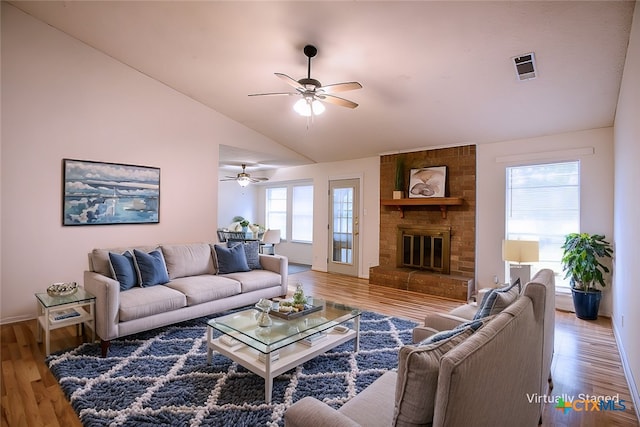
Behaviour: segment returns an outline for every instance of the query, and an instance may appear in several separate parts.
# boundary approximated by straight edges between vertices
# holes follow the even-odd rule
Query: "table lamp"
[[[502,247],[502,257],[504,261],[510,262],[510,283],[512,283],[519,277],[523,287],[530,280],[531,274],[531,266],[523,263],[539,262],[539,241],[515,240],[503,240]]]

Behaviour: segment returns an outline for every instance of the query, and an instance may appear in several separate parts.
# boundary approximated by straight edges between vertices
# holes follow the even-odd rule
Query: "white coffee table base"
[[[359,316],[354,319],[355,328],[345,333],[331,332],[323,339],[311,347],[298,342],[289,345],[279,349],[279,358],[274,361],[271,357],[272,353],[265,354],[265,362],[258,360],[258,351],[246,345],[228,346],[221,342],[219,338],[213,339],[212,334],[212,327],[207,327],[207,334],[208,350],[207,363],[211,364],[212,354],[214,350],[224,355],[240,365],[265,379],[265,400],[267,404],[271,402],[273,386],[273,379],[279,375],[354,338],[354,351],[359,351]]]

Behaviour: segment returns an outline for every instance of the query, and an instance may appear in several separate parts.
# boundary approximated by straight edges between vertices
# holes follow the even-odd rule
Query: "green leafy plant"
[[[240,220],[240,224],[242,227],[246,227],[251,223],[248,220],[244,219],[241,222]]]
[[[304,291],[301,283],[297,283],[296,290],[293,296],[293,302],[294,306],[300,306],[302,310],[303,308],[304,310],[304,305],[307,301],[305,295],[304,296]]]
[[[604,273],[610,273],[609,268],[600,262],[600,258],[612,258],[613,250],[611,244],[605,240],[605,235],[591,235],[587,233],[571,233],[565,236],[565,241],[562,247],[563,254],[561,262],[563,266],[563,271],[566,272],[565,279],[570,278],[572,288],[589,292],[597,291],[597,284],[605,288]]]

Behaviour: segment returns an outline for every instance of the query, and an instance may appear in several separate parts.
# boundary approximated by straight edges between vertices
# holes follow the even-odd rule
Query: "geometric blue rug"
[[[84,344],[72,350],[52,355],[47,358],[47,363],[84,426],[283,426],[285,409],[305,396],[315,396],[337,409],[387,371],[396,368],[399,347],[410,342],[416,322],[364,311],[360,323],[360,352],[354,353],[352,340],[279,376],[274,379],[272,402],[267,405],[264,400],[264,379],[245,369],[224,356],[214,352],[211,365],[207,365],[206,324],[208,318],[201,318],[113,340],[107,358],[100,358],[100,343]]]

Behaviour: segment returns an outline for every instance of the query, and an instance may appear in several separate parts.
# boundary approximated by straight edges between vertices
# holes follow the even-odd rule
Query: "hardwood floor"
[[[639,426],[629,392],[609,319],[601,318],[596,321],[584,321],[577,319],[573,313],[556,311],[556,334],[553,370],[554,383],[553,396],[586,394],[614,396],[619,394],[626,407],[623,411],[580,412],[573,410],[566,414],[554,408],[555,404],[546,404],[543,416],[543,426],[579,426],[583,427],[618,426]],[[36,321],[26,321],[1,326],[1,426],[81,426],[80,422],[45,363],[43,345],[35,342]],[[429,313],[450,310],[461,303],[425,295],[369,285],[367,280],[310,271],[289,275],[290,293],[294,290],[297,282],[301,282],[307,294],[357,306],[363,309],[420,321]],[[76,336],[74,327],[52,331],[51,350],[56,351],[77,346],[82,342],[82,337]]]

